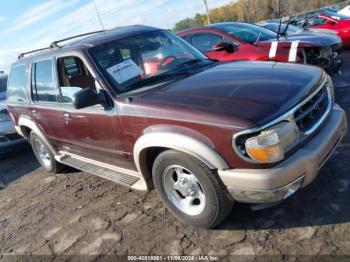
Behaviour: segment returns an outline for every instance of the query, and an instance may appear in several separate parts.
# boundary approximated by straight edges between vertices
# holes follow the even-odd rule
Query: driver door
[[[114,164],[126,168],[130,168],[126,160],[127,156],[122,149],[121,130],[118,124],[118,118],[115,109],[112,105],[107,109],[99,105],[81,109],[75,109],[73,105],[73,97],[76,92],[82,89],[87,88],[100,89],[98,83],[93,77],[89,70],[85,65],[83,59],[77,56],[66,56],[57,58],[57,66],[59,73],[59,83],[61,110],[61,116],[64,120],[65,124],[65,129],[63,131],[70,142],[70,146],[64,149],[70,153],[88,158],[93,159],[110,164]]]

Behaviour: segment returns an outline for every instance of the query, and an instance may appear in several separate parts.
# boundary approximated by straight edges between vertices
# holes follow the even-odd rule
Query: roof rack
[[[100,31],[96,31],[82,34],[70,37],[55,41],[50,44],[50,48],[58,48],[62,47],[58,45],[58,43],[67,41],[72,39],[81,37],[93,34],[101,33],[102,32],[106,32],[103,30],[98,30]]]
[[[26,52],[20,53],[18,57],[18,59],[20,59],[24,57],[25,55],[33,53],[42,51],[47,50],[52,48],[50,47],[46,47],[48,48],[42,48]]]
[[[24,57],[26,55],[33,53],[42,51],[47,50],[54,48],[60,48],[63,46],[58,45],[58,43],[67,41],[72,39],[81,37],[93,34],[95,34],[100,33],[105,31],[103,30],[99,30],[101,31],[96,31],[82,34],[66,38],[52,42],[49,47],[43,48],[38,49],[26,52],[20,53],[20,56],[19,54],[18,59],[20,59]]]

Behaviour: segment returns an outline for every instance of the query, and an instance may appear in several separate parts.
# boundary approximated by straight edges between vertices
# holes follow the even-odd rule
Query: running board
[[[56,159],[60,162],[64,164],[80,170],[100,177],[117,183],[126,186],[131,187],[138,182],[139,182],[140,178],[137,172],[130,170],[119,168],[106,164],[89,159],[79,156],[64,153],[60,152],[62,154]]]

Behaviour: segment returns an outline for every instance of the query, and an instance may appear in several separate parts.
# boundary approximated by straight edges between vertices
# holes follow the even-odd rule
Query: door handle
[[[64,112],[63,114],[63,118],[66,120],[70,120],[71,118],[71,114],[67,112]]]

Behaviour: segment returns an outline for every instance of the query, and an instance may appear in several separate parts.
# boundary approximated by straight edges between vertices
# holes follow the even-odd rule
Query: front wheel
[[[218,176],[214,173],[203,163],[197,159],[184,153],[173,150],[169,150],[160,154],[155,160],[152,171],[154,184],[163,202],[170,211],[178,218],[192,225],[208,228],[212,228],[216,226],[224,220],[230,212],[232,208],[233,201]]]

